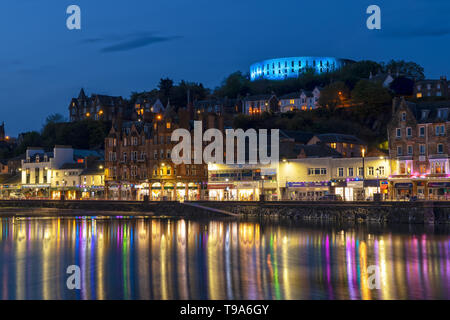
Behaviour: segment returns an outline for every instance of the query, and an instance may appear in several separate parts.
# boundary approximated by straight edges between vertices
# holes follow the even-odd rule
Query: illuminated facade
[[[280,111],[281,113],[299,110],[305,111],[314,109],[318,107],[318,103],[320,96],[320,89],[316,86],[313,91],[307,91],[303,90],[299,93],[293,93],[282,96],[279,99]]]
[[[205,164],[179,164],[175,165],[172,161],[171,154],[173,148],[177,143],[171,141],[171,136],[174,130],[179,129],[193,130],[192,120],[202,121],[205,130],[211,128],[217,128],[223,132],[223,118],[213,114],[196,113],[193,119],[189,109],[180,109],[176,112],[174,107],[169,104],[164,108],[164,113],[151,113],[153,121],[131,121],[114,123],[108,136],[105,140],[105,153],[106,157],[105,168],[105,187],[108,200],[143,200],[147,198],[151,200],[198,200],[203,198],[206,192],[208,171]]]
[[[417,195],[419,199],[442,200],[450,200],[450,142],[448,133],[450,128],[450,104],[446,101],[425,102],[416,104],[395,98],[393,102],[392,119],[388,126],[389,150],[394,172],[390,178],[390,183],[394,191],[391,196],[395,199],[402,199]]]
[[[298,159],[291,159],[280,162],[278,173],[278,183],[282,200],[300,200],[315,201],[328,194],[333,194],[340,195],[344,201],[352,201],[372,199],[374,193],[388,194],[388,189],[387,180],[390,174],[390,160],[386,157],[345,158],[329,156],[324,157],[313,157]]]
[[[289,57],[287,58],[279,58],[266,60],[252,64],[250,68],[250,77],[251,81],[266,79],[269,80],[283,80],[287,78],[297,78],[303,73],[310,70],[318,74],[335,71],[354,61],[346,59],[340,59],[332,57]]]
[[[255,201],[259,200],[263,190],[267,200],[278,200],[277,175],[277,164],[265,165],[252,165],[248,164],[244,165],[208,164],[208,190],[209,200],[224,201],[224,200],[237,201]]]

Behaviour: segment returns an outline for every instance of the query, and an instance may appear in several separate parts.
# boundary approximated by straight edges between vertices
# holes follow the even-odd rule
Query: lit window
[[[354,168],[348,168],[348,175],[349,177],[353,177],[354,173]]]
[[[417,93],[416,97],[418,98],[422,98],[422,93]]]

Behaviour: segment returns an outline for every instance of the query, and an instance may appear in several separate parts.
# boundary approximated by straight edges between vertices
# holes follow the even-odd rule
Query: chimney
[[[399,97],[395,97],[393,98],[392,107],[392,114],[395,114],[397,106],[399,102]]]

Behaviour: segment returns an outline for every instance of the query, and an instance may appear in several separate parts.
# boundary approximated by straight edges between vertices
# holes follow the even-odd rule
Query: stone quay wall
[[[146,202],[94,200],[73,201],[29,200],[0,200],[0,216],[53,215],[57,216],[72,215],[130,215],[135,216],[139,215],[196,218],[226,217],[226,214],[221,214],[208,208],[216,209],[238,215],[243,218],[248,217],[264,218],[263,217],[311,221],[350,222],[369,222],[399,224],[433,224],[450,223],[450,202],[419,201],[415,202],[311,202],[289,201],[265,202],[226,202],[205,201],[189,202],[189,205],[173,201]],[[24,210],[16,210],[20,207]]]

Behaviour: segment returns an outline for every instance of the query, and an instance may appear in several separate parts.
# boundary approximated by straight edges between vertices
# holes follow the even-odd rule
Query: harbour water
[[[47,218],[0,218],[0,299],[271,299],[275,300],[290,299],[450,299],[450,236],[447,228],[410,226],[387,227],[375,226],[350,226],[283,223],[270,221],[210,220],[196,220],[135,217],[83,217],[81,211],[78,217]],[[67,286],[68,275],[67,268],[72,265],[80,267],[80,289],[70,290]],[[370,287],[370,265],[379,269],[379,289]]]

